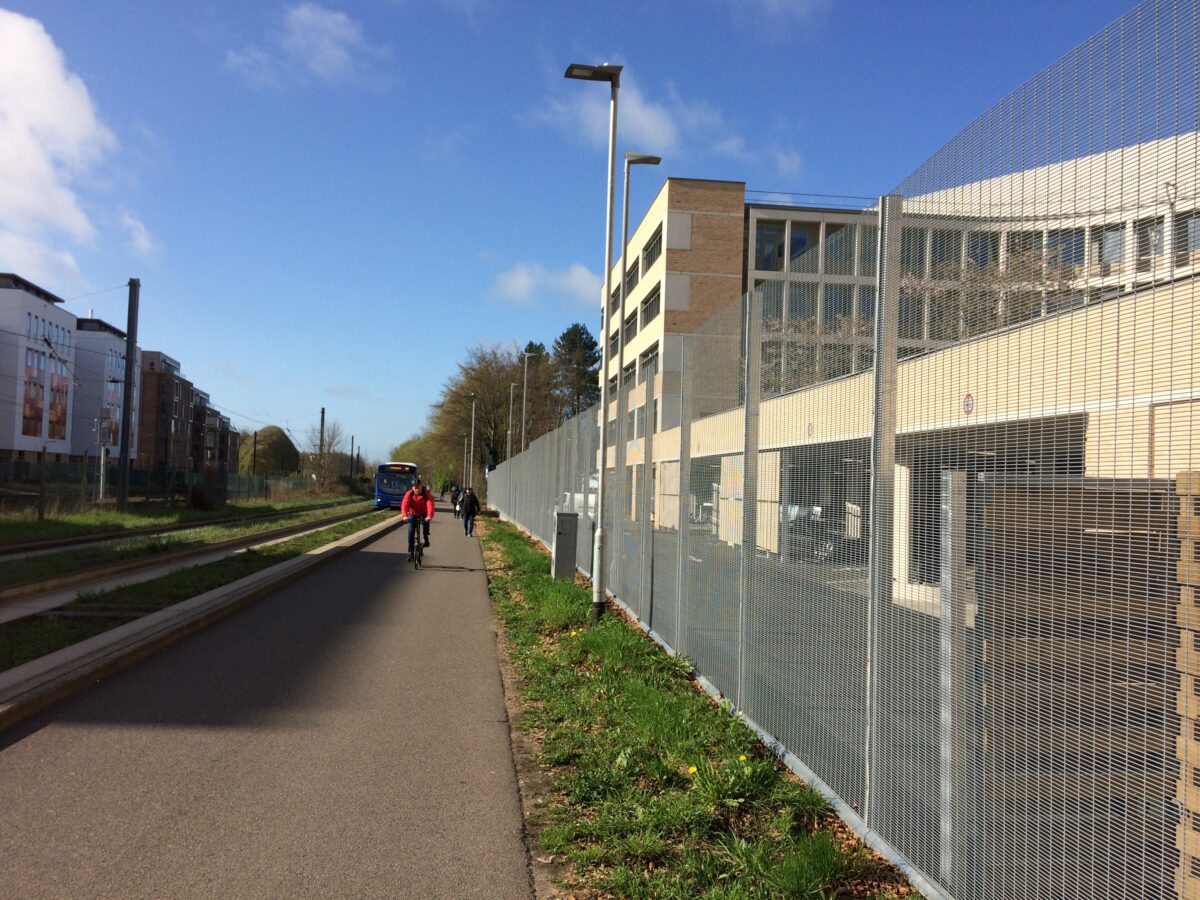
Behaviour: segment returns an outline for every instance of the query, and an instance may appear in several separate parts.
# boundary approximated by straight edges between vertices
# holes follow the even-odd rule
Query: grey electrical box
[[[573,580],[576,569],[576,560],[578,513],[555,511],[555,531],[552,549],[552,577],[558,579]]]

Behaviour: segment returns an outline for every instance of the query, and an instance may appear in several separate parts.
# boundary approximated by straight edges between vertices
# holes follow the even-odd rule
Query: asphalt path
[[[407,561],[404,526],[0,736],[0,897],[319,897],[524,898],[532,896],[494,629],[480,549],[447,510],[435,518],[425,568],[416,572]]]

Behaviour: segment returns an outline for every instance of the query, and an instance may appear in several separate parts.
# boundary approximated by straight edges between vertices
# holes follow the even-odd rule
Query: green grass
[[[0,561],[0,590],[36,582],[46,579],[66,576],[117,563],[191,549],[211,544],[317,520],[354,509],[338,510],[325,505],[314,509],[302,509],[291,515],[279,518],[243,520],[205,527],[201,521],[196,528],[160,535],[151,535],[73,549],[69,548],[50,554]]]
[[[399,514],[393,510],[382,510],[268,547],[246,551],[216,562],[180,570],[155,579],[102,592],[84,592],[63,610],[84,615],[78,617],[35,616],[0,624],[0,671],[11,668],[118,626],[138,615],[164,608],[250,575]],[[121,610],[129,613],[125,619],[120,616]]]
[[[587,588],[549,579],[549,559],[507,524],[491,522],[484,541],[501,552],[501,569],[492,573],[491,587],[498,614],[508,635],[527,711],[520,725],[541,737],[542,763],[550,768],[552,792],[533,823],[543,850],[566,858],[572,865],[571,888],[581,896],[688,898],[832,898],[906,896],[908,889],[896,873],[855,842],[846,840],[822,797],[793,778],[745,726],[696,687],[688,661],[667,654],[612,612],[595,627],[587,627],[591,597]]]
[[[311,498],[273,503],[265,502],[250,502],[229,506],[219,510],[155,507],[136,508],[126,513],[120,513],[113,509],[99,509],[86,512],[59,515],[39,522],[33,509],[0,515],[0,547],[30,542],[118,532],[127,530],[193,522],[200,523],[212,519],[260,515],[292,509],[321,508],[348,502],[365,502],[363,498],[350,498],[343,495],[335,497]]]

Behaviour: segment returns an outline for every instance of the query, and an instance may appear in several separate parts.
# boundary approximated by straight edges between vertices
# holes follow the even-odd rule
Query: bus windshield
[[[378,486],[379,490],[390,493],[403,494],[410,488],[416,476],[408,473],[380,473],[378,477]]]

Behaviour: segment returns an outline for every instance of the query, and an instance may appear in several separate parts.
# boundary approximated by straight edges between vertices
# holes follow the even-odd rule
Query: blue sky
[[[179,358],[185,373],[240,425],[283,423],[299,436],[316,423],[322,406],[375,458],[422,427],[428,408],[470,344],[550,341],[576,320],[598,331],[598,287],[602,270],[607,87],[562,79],[568,62],[623,63],[619,149],[662,154],[662,167],[636,170],[630,217],[636,222],[665,176],[742,180],[753,190],[874,196],[889,190],[986,108],[1132,6],[1111,0],[982,3],[857,0],[692,0],[601,3],[492,0],[260,0],[256,3],[182,0],[43,0],[8,4],[0,14],[0,271],[15,271],[69,300],[67,309],[124,326],[127,278],[142,279],[140,345]]]

